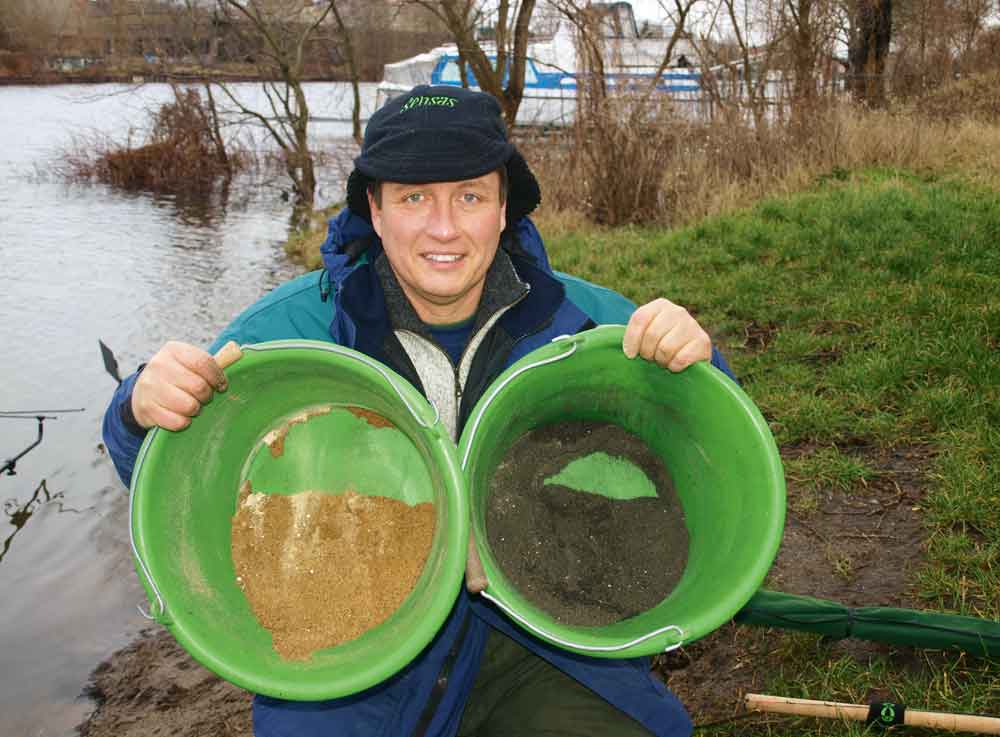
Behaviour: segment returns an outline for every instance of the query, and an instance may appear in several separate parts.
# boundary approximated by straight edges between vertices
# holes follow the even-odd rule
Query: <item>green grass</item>
[[[801,515],[807,516],[817,511],[820,506],[819,495],[833,491],[848,492],[866,486],[868,481],[878,475],[878,470],[874,468],[864,459],[845,452],[835,446],[817,448],[807,453],[784,458],[783,464],[786,480],[794,485],[789,494],[788,507]]]
[[[285,251],[292,260],[300,264],[307,270],[313,270],[322,267],[322,257],[319,249],[326,238],[328,221],[336,215],[344,205],[340,203],[334,204],[311,212],[304,220],[297,229],[293,230],[284,245]]]
[[[616,289],[640,303],[661,295],[688,307],[711,332],[768,421],[780,446],[813,449],[788,460],[787,473],[801,486],[856,489],[876,472],[845,447],[925,447],[929,490],[922,503],[927,539],[926,559],[909,582],[927,608],[1000,620],[1000,194],[956,179],[921,178],[907,172],[871,171],[849,177],[825,178],[813,190],[793,197],[767,200],[748,211],[712,219],[682,230],[631,228],[571,232],[547,244],[555,267]],[[915,651],[921,667],[902,664],[907,658],[879,658],[866,665],[831,651],[814,637],[788,634],[778,640],[788,652],[777,672],[765,674],[766,688],[784,695],[864,702],[872,690],[883,690],[917,708],[1000,714],[1000,663]],[[782,719],[707,728],[702,734],[861,734],[861,726]]]

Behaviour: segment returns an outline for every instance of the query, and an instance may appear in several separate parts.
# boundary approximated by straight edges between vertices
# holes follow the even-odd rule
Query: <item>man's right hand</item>
[[[147,429],[155,426],[174,431],[187,427],[191,420],[212,397],[215,391],[226,391],[227,385],[225,374],[210,354],[195,346],[180,342],[172,341],[165,344],[146,365],[135,384],[131,401],[133,414],[138,424]]]

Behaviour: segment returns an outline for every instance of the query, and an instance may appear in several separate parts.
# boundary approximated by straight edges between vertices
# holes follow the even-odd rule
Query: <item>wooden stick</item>
[[[748,710],[860,721],[867,721],[870,706],[837,702],[823,701],[755,694],[746,694],[745,703]],[[906,709],[903,724],[910,726],[915,726],[946,730],[974,732],[1000,735],[1000,718],[985,716],[945,713]]]
[[[744,701],[748,710],[755,711],[769,712],[828,718],[839,718],[847,720],[863,721],[867,719],[869,706],[835,702],[820,701],[756,694],[746,694]]]
[[[488,582],[485,571],[478,554],[473,533],[470,529],[466,567],[466,586],[468,591],[475,594],[479,593],[487,588]]]
[[[234,341],[229,341],[218,350],[214,356],[214,359],[221,369],[225,369],[234,363],[242,357],[242,352],[238,344]]]

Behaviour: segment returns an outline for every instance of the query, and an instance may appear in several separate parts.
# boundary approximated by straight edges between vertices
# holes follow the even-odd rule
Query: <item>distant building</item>
[[[181,36],[183,24],[180,20],[182,8],[165,0],[46,0],[49,6],[48,10],[58,20],[54,25],[55,42],[49,48],[54,56],[62,58],[84,58],[93,61],[129,57],[159,58],[164,55],[171,55],[191,41]]]

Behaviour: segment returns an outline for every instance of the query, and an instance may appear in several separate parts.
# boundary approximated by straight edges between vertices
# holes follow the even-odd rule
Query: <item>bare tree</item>
[[[975,73],[980,73],[1000,70],[1000,25],[994,25],[978,35],[974,46],[960,61],[963,69]]]
[[[953,73],[952,54],[950,48],[949,33],[943,32],[950,14],[947,7],[949,0],[907,0],[895,6],[893,14],[893,61],[891,79],[893,94],[902,97],[914,94],[920,94],[939,84]]]
[[[647,91],[646,96],[652,94],[662,75],[667,69],[674,58],[675,49],[681,40],[689,37],[687,25],[690,16],[693,10],[702,0],[673,0],[672,6],[665,0],[658,0],[658,4],[672,25],[672,30],[660,64],[657,69]]]
[[[696,38],[692,36],[690,40],[697,50],[701,69],[702,88],[714,108],[719,110],[726,116],[742,116],[747,110],[752,115],[756,132],[761,133],[769,123],[768,108],[775,101],[770,98],[771,77],[788,30],[781,22],[781,0],[764,0],[752,3],[739,0],[720,0],[705,30]],[[721,42],[718,37],[723,26],[728,30]]]
[[[791,27],[789,32],[794,80],[793,100],[796,107],[809,107],[817,94],[815,75],[817,59],[820,49],[820,41],[816,15],[820,3],[815,0],[784,0],[783,8],[787,13],[787,17]]]
[[[603,14],[599,8],[594,8],[589,0],[579,3],[574,0],[551,0],[550,4],[574,27],[578,59],[575,71],[578,92],[577,107],[577,121],[588,116],[593,117],[602,110],[607,96],[607,83],[605,65],[608,54],[603,42]]]
[[[352,135],[356,142],[360,145],[362,141],[360,114],[361,100],[360,101],[359,69],[351,34],[345,24],[341,13],[336,2],[330,2],[329,6],[335,19],[339,38],[345,49],[345,58],[348,66],[353,98],[352,113]]]
[[[780,13],[786,60],[786,65],[792,73],[791,94],[791,110],[793,120],[800,120],[814,109],[821,87],[821,76],[832,73],[831,69],[825,68],[824,59],[832,59],[837,30],[840,19],[838,5],[830,0],[783,0]]]
[[[455,40],[462,65],[470,67],[480,88],[496,97],[501,104],[507,124],[513,127],[523,98],[530,22],[535,8],[535,0],[522,0],[513,3],[509,0],[498,0],[495,15],[495,59],[491,60],[477,38],[476,30],[485,18],[494,18],[493,14],[487,13],[481,0],[409,0],[434,14],[444,25]]]
[[[956,30],[959,54],[967,54],[974,46],[980,35],[987,27],[989,19],[994,10],[995,4],[994,0],[955,0]]]
[[[686,38],[695,48],[700,65],[702,93],[707,117],[735,118],[749,113],[758,132],[770,125],[789,118],[793,122],[805,122],[818,104],[821,90],[834,94],[846,63],[834,53],[846,40],[847,16],[843,0],[719,0],[708,4],[712,11],[696,20],[697,34],[692,33]]]
[[[244,53],[254,60],[261,77],[266,80],[262,84],[269,111],[262,111],[254,108],[236,95],[230,85],[215,81],[216,85],[228,100],[246,116],[260,124],[281,150],[286,171],[291,180],[297,204],[308,209],[313,206],[316,188],[315,160],[309,145],[308,132],[310,112],[303,87],[305,61],[310,42],[316,38],[328,16],[336,10],[337,0],[329,0],[312,11],[300,2],[253,0],[216,0],[216,9],[240,42]],[[339,25],[340,34],[347,36],[342,21]],[[349,51],[348,57],[353,60],[353,51]],[[356,109],[360,101],[356,96]]]
[[[979,40],[988,32],[992,15],[997,7],[995,0],[904,0],[893,7],[893,55],[892,82],[894,94],[919,94],[952,78],[960,71],[966,73],[983,66],[974,50],[978,47]]]

